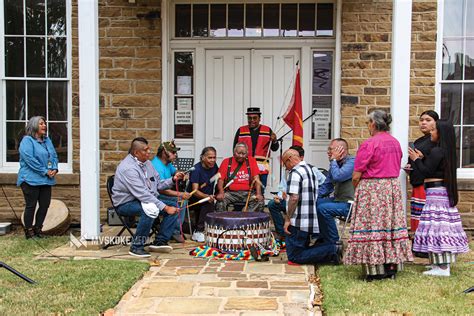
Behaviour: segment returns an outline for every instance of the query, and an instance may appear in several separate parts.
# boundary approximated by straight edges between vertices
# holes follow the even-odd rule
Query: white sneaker
[[[205,240],[205,236],[203,232],[195,231],[192,236],[192,240],[196,241],[197,242],[204,242]]]
[[[448,264],[447,267],[448,268],[444,269],[441,268],[437,265],[433,265],[431,270],[423,272],[424,275],[436,276],[440,276],[449,277],[450,275],[450,267]]]

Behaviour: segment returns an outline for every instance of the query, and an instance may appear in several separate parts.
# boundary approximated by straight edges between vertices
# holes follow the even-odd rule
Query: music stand
[[[277,139],[277,142],[280,142],[280,158],[282,157],[283,151],[283,138],[293,130],[291,129]],[[318,109],[313,109],[312,113],[307,117],[303,120],[303,123],[316,114],[317,110]],[[281,182],[282,176],[282,165],[280,162],[280,177],[279,181]]]
[[[33,280],[29,278],[13,268],[1,261],[0,262],[0,267],[2,267],[6,269],[17,276],[29,283],[31,284],[35,284],[37,283]]]

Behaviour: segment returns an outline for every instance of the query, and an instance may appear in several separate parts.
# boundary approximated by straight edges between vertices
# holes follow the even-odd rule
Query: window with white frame
[[[0,4],[0,11],[3,21],[0,26],[1,44],[3,54],[1,72],[0,113],[2,129],[0,133],[2,141],[2,166],[14,166],[19,160],[18,148],[27,122],[30,117],[39,115],[45,117],[48,125],[48,135],[51,139],[57,151],[60,163],[69,163],[71,146],[70,141],[70,75],[68,38],[70,32],[68,26],[70,22],[68,14],[70,5],[69,0],[3,0]]]
[[[474,1],[464,0],[445,0],[443,8],[442,43],[442,61],[440,86],[441,88],[441,118],[448,119],[453,123],[456,132],[458,167],[462,169],[474,168],[474,18]]]

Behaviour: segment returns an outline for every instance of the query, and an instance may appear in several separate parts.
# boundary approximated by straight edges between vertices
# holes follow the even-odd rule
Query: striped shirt
[[[303,161],[302,161],[292,169],[289,174],[287,184],[287,194],[295,194],[299,195],[298,205],[290,220],[292,226],[309,233],[319,233],[319,228],[316,208],[316,204],[318,192],[318,182],[314,174],[310,165]]]

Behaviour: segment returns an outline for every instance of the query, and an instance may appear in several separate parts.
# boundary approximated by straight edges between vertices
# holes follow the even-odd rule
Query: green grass
[[[94,315],[113,307],[117,304],[123,295],[148,269],[148,264],[143,262],[115,260],[37,260],[33,258],[44,251],[36,243],[19,236],[0,237],[0,260],[21,272],[37,282],[37,284],[32,285],[22,280],[5,269],[0,269],[0,315],[38,314],[77,315]],[[39,241],[44,248],[51,249],[64,244],[68,241],[67,237],[52,237]]]
[[[474,315],[474,293],[466,294],[461,292],[474,285],[474,255],[472,250],[470,253],[458,257],[456,262],[451,269],[451,277],[447,278],[437,277],[429,277],[421,274],[425,270],[423,265],[405,264],[403,272],[398,273],[396,280],[388,280],[376,281],[368,283],[361,280],[362,270],[360,266],[320,266],[319,271],[324,296],[323,303],[324,312],[329,315],[340,314],[386,314],[390,313],[418,315],[445,315],[449,314],[462,315]],[[471,243],[471,249],[473,249],[474,243]]]

